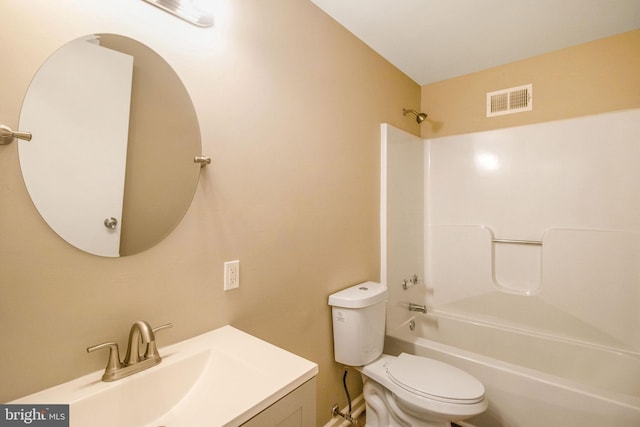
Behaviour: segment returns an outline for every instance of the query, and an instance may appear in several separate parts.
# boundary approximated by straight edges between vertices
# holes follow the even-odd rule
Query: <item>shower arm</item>
[[[419,113],[415,110],[411,109],[404,109],[403,107],[403,116],[405,116],[410,113],[416,116],[416,120],[418,124],[422,123],[427,117],[427,113]]]

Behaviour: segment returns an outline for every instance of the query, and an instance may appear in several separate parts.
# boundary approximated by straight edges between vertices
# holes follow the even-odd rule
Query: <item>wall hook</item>
[[[211,158],[207,156],[195,156],[194,159],[194,163],[200,163],[201,168],[211,163]]]
[[[0,145],[5,145],[9,144],[15,140],[13,139],[20,139],[28,141],[32,140],[32,133],[28,132],[13,131],[12,129],[5,125],[0,125]]]

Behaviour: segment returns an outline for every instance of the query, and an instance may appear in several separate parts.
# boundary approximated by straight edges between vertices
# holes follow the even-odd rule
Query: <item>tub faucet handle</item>
[[[419,284],[421,284],[421,280],[417,274],[413,274],[411,278],[403,280],[402,284],[402,288],[403,290],[407,290],[410,288]]]

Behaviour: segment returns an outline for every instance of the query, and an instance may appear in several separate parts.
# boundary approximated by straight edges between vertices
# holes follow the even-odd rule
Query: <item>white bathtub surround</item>
[[[428,156],[426,199],[427,236],[425,240],[429,306],[445,311],[463,312],[478,319],[583,340],[624,350],[640,351],[640,281],[640,178],[639,157],[640,110],[629,110],[573,119],[436,139],[425,142]],[[489,315],[482,314],[481,306],[505,293],[521,296],[510,300],[514,307],[526,305],[526,312],[503,306]],[[514,239],[540,241],[540,246],[491,243],[495,239]],[[496,166],[489,168],[477,160],[489,154],[496,158]],[[550,322],[564,318],[571,322]],[[496,308],[502,301],[491,303]],[[465,311],[473,305],[477,310]],[[518,298],[527,302],[515,303]]]
[[[387,331],[394,331],[414,316],[407,308],[409,303],[427,305],[427,316],[416,315],[416,324],[431,340],[473,352],[472,356],[440,356],[440,352],[424,351],[446,361],[464,360],[463,369],[478,359],[481,375],[469,370],[482,381],[499,377],[503,372],[518,373],[487,389],[491,407],[477,426],[536,426],[526,420],[548,412],[547,426],[640,426],[640,262],[640,143],[640,108],[572,119],[434,139],[425,141],[388,126],[383,126],[381,276],[390,289]],[[402,278],[423,270],[425,285],[402,290]],[[414,200],[423,201],[421,213],[416,214]],[[411,165],[412,177],[407,176],[406,165]],[[415,251],[416,241],[422,242],[422,248]],[[610,417],[619,408],[622,415]]]
[[[401,283],[415,274],[424,281],[424,224],[425,220],[424,199],[425,194],[424,171],[428,161],[425,157],[424,140],[386,124],[381,124],[382,143],[381,148],[381,277],[389,288],[387,321],[394,326],[405,321],[407,317],[406,306],[410,296],[416,303],[426,299],[425,286],[413,286],[405,292],[399,292]]]

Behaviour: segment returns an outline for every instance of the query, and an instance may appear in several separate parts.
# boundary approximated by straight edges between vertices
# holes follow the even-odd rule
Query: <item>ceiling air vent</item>
[[[532,110],[532,84],[525,85],[487,93],[487,117],[491,117],[496,116],[515,113]]]

